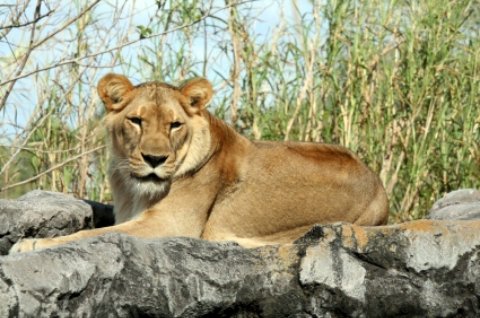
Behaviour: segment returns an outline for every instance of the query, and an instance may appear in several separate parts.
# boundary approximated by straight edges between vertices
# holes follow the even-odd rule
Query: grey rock
[[[93,317],[364,317],[406,316],[411,317],[442,317],[451,316],[474,317],[480,315],[480,304],[477,296],[480,292],[480,264],[477,260],[480,252],[480,221],[422,221],[383,227],[360,227],[344,224],[317,226],[305,236],[309,239],[289,245],[244,249],[233,243],[215,243],[188,238],[140,239],[118,234],[111,234],[43,251],[0,257],[0,315],[8,317],[70,316]]]
[[[363,227],[346,224],[319,225],[311,229],[304,237],[293,244],[245,249],[233,243],[217,243],[187,238],[142,239],[119,234],[110,234],[50,249],[29,253],[0,256],[0,317],[395,317],[480,317],[480,220],[467,221],[455,220],[420,220],[402,224],[379,227]],[[48,234],[59,235],[63,228],[52,227]],[[64,198],[70,203],[73,198]]]
[[[26,194],[15,200],[0,200],[0,255],[8,254],[8,251],[15,242],[24,237],[48,237],[71,234],[82,229],[93,227],[93,211],[89,204],[62,193],[35,190]]]
[[[114,224],[113,206],[87,200],[79,200],[70,195],[54,192],[36,190],[28,193],[15,200],[4,200],[0,199],[0,255],[6,255],[12,245],[20,239],[26,237],[50,237],[70,234],[88,228],[109,226]]]
[[[444,197],[436,201],[429,212],[429,219],[435,219],[468,220],[480,219],[480,191],[473,189],[461,189],[446,194]]]

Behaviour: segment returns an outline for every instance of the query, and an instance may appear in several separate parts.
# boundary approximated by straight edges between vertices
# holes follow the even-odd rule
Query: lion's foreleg
[[[36,238],[22,239],[13,245],[9,252],[10,254],[43,249],[60,245],[87,238],[98,236],[109,233],[122,233],[139,237],[157,237],[164,236],[159,230],[159,226],[156,224],[155,219],[142,217],[138,219],[132,220],[118,225],[96,229],[84,230],[69,235],[51,238],[42,238],[34,239]]]

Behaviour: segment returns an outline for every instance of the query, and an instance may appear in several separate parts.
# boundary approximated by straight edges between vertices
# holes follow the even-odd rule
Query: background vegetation
[[[254,139],[317,141],[342,144],[356,152],[382,179],[389,195],[393,222],[423,217],[433,202],[445,192],[464,187],[480,187],[480,144],[480,2],[476,0],[439,0],[409,1],[405,0],[257,1],[228,0],[222,1],[91,1],[77,0],[68,5],[62,1],[23,0],[0,5],[0,197],[14,197],[34,188],[73,193],[78,196],[103,201],[111,200],[105,174],[107,157],[101,119],[103,111],[95,92],[95,85],[101,75],[111,71],[122,72],[137,83],[153,79],[176,83],[192,76],[206,76],[215,86],[216,96],[210,110],[228,121],[240,132]]]

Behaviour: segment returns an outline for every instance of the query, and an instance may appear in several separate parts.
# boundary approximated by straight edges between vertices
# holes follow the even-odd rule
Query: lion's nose
[[[147,155],[142,153],[142,156],[145,162],[146,162],[153,168],[155,168],[160,165],[164,164],[168,157],[169,156],[159,156]]]

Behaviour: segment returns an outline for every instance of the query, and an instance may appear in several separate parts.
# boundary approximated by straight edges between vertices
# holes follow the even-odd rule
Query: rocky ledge
[[[435,220],[431,219],[380,227],[359,227],[348,224],[318,225],[295,244],[251,249],[244,249],[233,243],[215,243],[187,238],[139,239],[118,234],[111,234],[39,252],[0,256],[0,317],[42,317],[46,316],[115,317],[377,317],[395,316],[416,317],[476,317],[480,315],[480,220]],[[0,200],[0,240],[3,251],[22,236],[58,235],[92,226],[97,214],[111,214],[102,207],[96,207],[60,194],[36,192],[18,200]],[[465,202],[469,204],[478,200],[469,195],[467,200],[448,197],[433,210],[448,207],[453,211]],[[46,208],[45,200],[52,202],[53,211]],[[29,204],[37,206],[35,215],[30,211]],[[73,211],[73,205],[85,212]],[[24,207],[18,208],[19,200]]]

